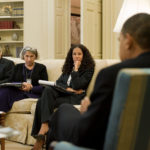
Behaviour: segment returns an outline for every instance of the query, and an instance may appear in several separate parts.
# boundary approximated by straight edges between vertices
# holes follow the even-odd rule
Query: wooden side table
[[[6,113],[1,111],[0,112],[0,125],[3,126],[5,125],[5,117]],[[0,138],[1,148],[1,150],[5,150],[5,138]]]

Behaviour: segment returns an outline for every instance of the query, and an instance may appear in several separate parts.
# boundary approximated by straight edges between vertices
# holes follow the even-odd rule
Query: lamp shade
[[[150,0],[124,0],[123,4],[118,17],[117,20],[116,24],[114,28],[114,32],[120,32],[123,25],[126,20],[133,15],[141,12],[148,13],[150,14]]]

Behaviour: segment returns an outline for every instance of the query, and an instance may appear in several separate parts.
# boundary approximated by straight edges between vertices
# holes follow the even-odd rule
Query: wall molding
[[[103,30],[102,37],[102,49],[103,59],[115,59],[119,58],[119,54],[118,56],[119,51],[118,34],[117,34],[113,32],[113,28],[114,28],[117,17],[121,7],[123,0],[105,0],[102,2],[103,16],[103,27],[102,32]]]

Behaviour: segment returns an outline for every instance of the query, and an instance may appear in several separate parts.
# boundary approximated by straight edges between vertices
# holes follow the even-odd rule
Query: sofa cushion
[[[19,101],[14,102],[14,103],[11,110],[10,109],[9,113],[17,113],[15,112],[20,113],[31,113],[31,108],[32,104],[37,102],[37,99],[31,98],[26,98],[28,99],[24,99]]]
[[[40,60],[36,61],[39,62],[45,65],[47,69],[48,75],[49,82],[50,81],[56,81],[58,79],[62,72],[62,68],[64,63],[64,59],[49,59],[47,60],[42,60],[38,61]]]
[[[31,107],[31,111],[30,111],[33,116],[34,116],[36,105],[36,103],[33,103]]]
[[[24,60],[20,59],[21,58],[8,57],[3,57],[5,58],[13,61],[14,63],[15,64],[24,63]]]

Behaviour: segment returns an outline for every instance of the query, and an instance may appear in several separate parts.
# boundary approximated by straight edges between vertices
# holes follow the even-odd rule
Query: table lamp
[[[139,13],[149,13],[150,15],[150,0],[124,0],[123,4],[120,11],[119,15],[117,19],[117,21],[114,28],[114,32],[120,33],[119,32],[121,31],[122,27],[122,26],[127,19],[133,15]]]

